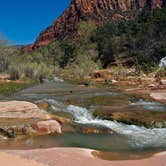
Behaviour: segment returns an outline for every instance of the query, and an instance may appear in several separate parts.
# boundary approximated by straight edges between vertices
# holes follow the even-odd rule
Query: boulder
[[[34,131],[34,133],[39,134],[39,135],[42,134],[51,134],[56,133],[60,134],[62,133],[61,126],[56,120],[50,120],[46,121],[42,121],[38,122],[32,126],[32,127]]]
[[[166,85],[166,79],[161,79],[160,84],[162,85]]]
[[[24,101],[3,101],[5,102],[0,102],[0,119],[4,118],[9,119],[49,119],[50,117],[49,115],[39,109],[38,106],[32,103]]]
[[[112,84],[115,84],[119,81],[113,79],[112,81],[111,79]]]
[[[0,102],[0,135],[3,137],[8,138],[12,138],[16,137],[20,135],[31,135],[35,134],[40,130],[44,130],[46,134],[55,132],[59,133],[61,132],[59,123],[56,121],[45,121],[51,119],[51,115],[41,110],[40,110],[38,106],[32,103],[24,101],[3,101],[5,102]],[[41,103],[40,107],[45,107],[45,109],[47,105]],[[38,129],[36,131],[34,130],[33,126],[38,126],[34,129]]]
[[[56,77],[55,77],[52,79],[56,82],[64,82],[64,80],[60,78]]]
[[[153,92],[155,93],[151,93],[150,96],[152,99],[163,102],[166,102],[166,92]]]

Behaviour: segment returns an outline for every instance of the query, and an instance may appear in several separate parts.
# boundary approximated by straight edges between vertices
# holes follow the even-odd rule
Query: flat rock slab
[[[148,158],[139,160],[134,160],[114,161],[110,161],[102,160],[92,155],[95,151],[87,149],[73,148],[53,148],[51,149],[43,149],[31,150],[25,151],[27,150],[17,151],[6,151],[0,152],[0,163],[4,163],[4,159],[6,161],[5,166],[19,166],[18,163],[22,161],[26,162],[22,165],[26,166],[26,165],[28,161],[29,166],[81,166],[90,166],[88,165],[95,166],[141,166],[139,165],[146,166],[165,166],[166,160],[166,154],[165,152],[157,154]],[[37,164],[39,165],[34,165]]]
[[[21,119],[49,119],[49,115],[47,114],[43,111],[38,108],[38,106],[32,103],[24,101],[7,101],[5,102],[0,102],[0,118],[6,118],[11,119],[9,118]]]
[[[152,99],[153,97],[153,99],[158,101],[165,102],[166,104],[166,91],[165,92],[161,92],[151,93],[150,95]]]
[[[18,156],[4,153],[0,153],[0,162],[2,166],[47,166],[45,165],[40,163],[33,160],[22,158]]]

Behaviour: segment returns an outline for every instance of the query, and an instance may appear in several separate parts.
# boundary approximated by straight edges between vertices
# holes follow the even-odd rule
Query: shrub
[[[155,76],[159,78],[164,77],[166,77],[166,67],[161,67],[157,69]]]
[[[34,78],[34,69],[31,65],[27,65],[26,67],[25,65],[24,72],[25,77],[32,78]]]
[[[9,70],[10,78],[12,80],[16,80],[20,79],[21,75],[19,66],[18,66],[12,65],[14,66],[11,66]]]
[[[42,63],[39,64],[35,63],[25,63],[24,65],[24,63],[19,65],[13,64],[11,65],[9,70],[10,78],[10,79],[15,80],[23,78],[29,78],[35,80],[43,80],[43,79],[48,77],[52,75],[54,72],[54,67],[52,66],[47,66],[46,64]]]
[[[127,74],[127,69],[123,66],[122,65],[118,65],[115,69],[113,73],[113,74],[115,78],[115,79],[120,81],[121,80],[125,80],[126,77],[128,73]]]
[[[4,72],[9,69],[8,68],[9,63],[7,58],[2,55],[0,55],[0,72]]]

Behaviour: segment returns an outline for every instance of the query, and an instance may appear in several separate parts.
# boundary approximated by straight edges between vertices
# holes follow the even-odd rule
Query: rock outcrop
[[[49,114],[44,111],[39,109],[38,106],[32,103],[24,101],[8,101],[6,102],[0,102],[0,140],[9,138],[13,138],[19,135],[44,135],[54,133],[58,133],[58,134],[62,133],[61,127],[60,123],[62,123],[66,121],[62,118],[57,116],[53,117],[54,118],[52,121],[52,115]]]
[[[47,114],[43,112],[34,104],[29,102],[23,101],[9,101],[5,102],[0,102],[0,119],[6,119],[4,118],[11,119],[42,119],[50,119],[50,116]]]
[[[90,149],[72,148],[54,148],[50,149],[46,149],[26,150],[11,150],[0,152],[0,161],[1,165],[6,166],[16,166],[14,165],[21,166],[70,166],[68,165],[77,166],[85,166],[89,165],[96,166],[134,166],[141,166],[139,165],[148,166],[165,166],[166,160],[166,152],[159,153],[152,156],[151,155],[147,158],[132,160],[129,159],[124,161],[125,160],[114,161],[117,155],[117,153],[112,153],[113,159],[114,157],[113,161],[105,160],[101,160],[100,158],[102,154],[101,153],[103,152],[95,151]]]
[[[34,130],[34,133],[43,135],[47,134],[56,133],[60,134],[62,133],[61,126],[56,120],[49,120],[47,121],[42,121],[38,122],[32,126]]]
[[[29,46],[29,51],[31,48],[31,50],[39,48],[45,46],[52,41],[57,38],[63,38],[67,36],[67,35],[71,37],[75,35],[70,35],[72,34],[76,31],[77,23],[81,21],[82,20],[92,19],[100,23],[109,18],[116,19],[128,19],[132,16],[129,14],[127,14],[127,11],[136,10],[141,10],[146,6],[151,9],[157,8],[161,8],[161,7],[166,5],[164,0],[72,0],[70,5],[56,21],[51,24],[53,25],[50,26],[40,34],[36,41],[33,45]]]
[[[165,103],[166,103],[166,92],[165,91],[163,92],[154,92],[150,94],[150,97],[155,100],[158,101]]]

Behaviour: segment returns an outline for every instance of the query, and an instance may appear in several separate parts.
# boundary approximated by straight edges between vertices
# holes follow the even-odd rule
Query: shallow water
[[[83,87],[66,83],[57,83],[51,82],[28,89],[22,91],[8,98],[8,100],[25,100],[34,102],[39,101],[47,101],[50,105],[49,111],[55,114],[68,115],[72,116],[73,124],[85,126],[83,125],[90,125],[98,127],[99,126],[103,126],[112,130],[113,132],[109,133],[95,134],[84,134],[80,132],[66,132],[61,135],[56,135],[42,136],[27,138],[19,138],[3,142],[0,143],[0,148],[17,149],[47,148],[50,147],[78,147],[89,148],[103,151],[112,152],[118,152],[118,154],[130,154],[134,153],[141,155],[141,154],[150,153],[158,151],[166,150],[166,128],[158,129],[156,128],[152,129],[148,129],[143,127],[139,127],[134,125],[128,125],[120,123],[113,121],[103,120],[96,118],[92,116],[93,107],[97,105],[98,106],[106,106],[104,105],[112,106],[112,105],[118,109],[130,109],[134,110],[141,109],[145,109],[151,111],[159,111],[166,112],[166,105],[155,102],[149,101],[124,94],[113,89],[109,88],[101,89],[97,88]],[[109,103],[94,103],[88,101],[92,98],[97,96],[106,96],[110,98]],[[80,105],[67,104],[69,100],[75,103],[79,103]],[[125,99],[128,102],[124,102]]]

